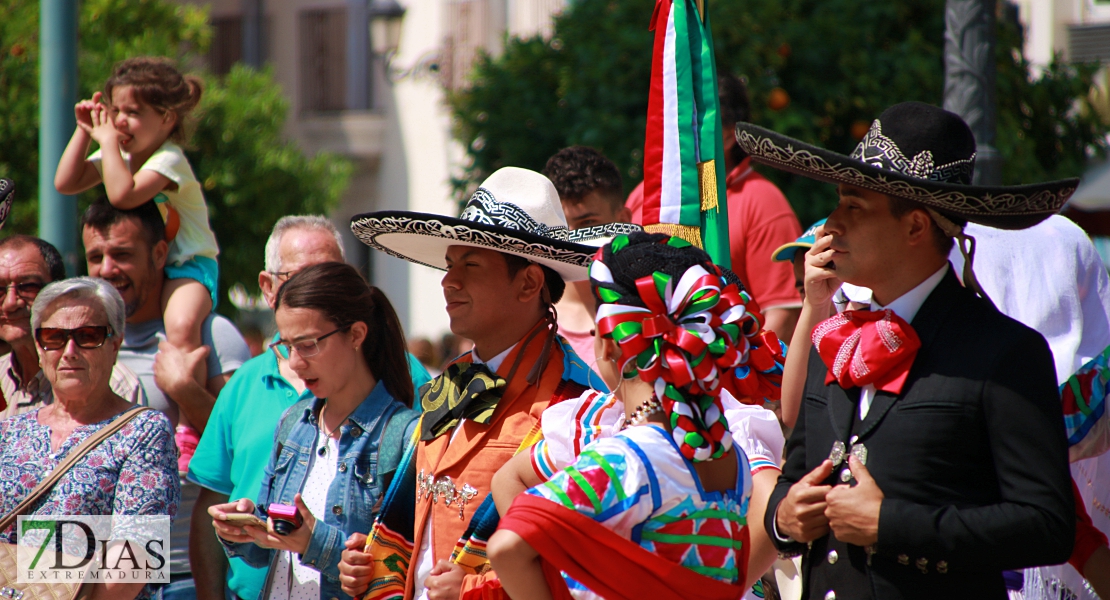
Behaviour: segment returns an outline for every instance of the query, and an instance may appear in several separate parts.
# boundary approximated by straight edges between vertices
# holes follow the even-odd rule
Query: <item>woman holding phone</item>
[[[366,284],[354,267],[340,263],[325,263],[304,269],[284,283],[276,298],[275,319],[282,338],[270,346],[288,355],[289,365],[315,396],[292,406],[283,416],[275,436],[275,450],[266,471],[257,503],[248,498],[210,507],[214,527],[229,556],[237,556],[256,567],[270,566],[262,597],[289,600],[348,597],[340,590],[338,562],[349,534],[370,529],[378,502],[396,465],[390,457],[400,457],[405,434],[419,414],[411,409],[414,394],[400,321],[383,292]]]

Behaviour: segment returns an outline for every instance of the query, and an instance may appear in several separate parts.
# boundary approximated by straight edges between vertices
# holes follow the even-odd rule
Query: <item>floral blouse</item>
[[[176,515],[180,495],[176,449],[173,430],[167,417],[157,410],[141,413],[114,435],[100,444],[65,474],[33,510],[33,514],[48,515],[70,514],[91,515]],[[42,479],[48,476],[69,451],[100,429],[113,421],[115,417],[100,422],[77,427],[56,452],[50,449],[50,427],[38,423],[38,410],[7,419],[0,424],[0,516],[10,513]],[[16,534],[14,525],[0,534],[0,538],[15,544]]]

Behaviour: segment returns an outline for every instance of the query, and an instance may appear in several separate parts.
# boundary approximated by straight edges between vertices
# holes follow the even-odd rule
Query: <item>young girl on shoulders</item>
[[[200,185],[179,144],[186,143],[186,119],[201,99],[202,87],[199,78],[182,75],[167,58],[139,57],[119,62],[101,92],[75,106],[77,126],[56,170],[55,185],[60,193],[77,194],[103,182],[110,204],[120,209],[131,209],[152,201],[156,203],[166,222],[168,252],[165,256],[166,281],[162,291],[161,302],[167,342],[187,352],[202,346],[201,326],[215,305],[218,279],[218,244],[209,224],[208,211]],[[183,465],[187,465],[198,435],[181,414],[178,432]],[[96,141],[100,149],[88,156],[90,141]],[[201,386],[207,374],[199,374]]]

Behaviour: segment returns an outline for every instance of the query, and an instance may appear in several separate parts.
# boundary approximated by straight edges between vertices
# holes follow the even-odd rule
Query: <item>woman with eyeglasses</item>
[[[53,403],[0,422],[0,515],[9,515],[77,446],[135,406],[112,391],[109,381],[122,339],[125,317],[124,302],[116,290],[104,280],[81,277],[50,283],[39,292],[32,305],[31,320],[40,364],[52,388]],[[175,515],[180,495],[174,432],[167,417],[159,411],[149,410],[139,414],[64,472],[60,480],[23,515]],[[154,589],[141,583],[96,583],[93,597],[130,599],[154,597]],[[4,542],[16,543],[17,536],[15,524],[0,534]]]
[[[214,526],[230,557],[238,556],[254,567],[270,566],[262,597],[283,600],[316,600],[320,598],[349,598],[340,589],[338,564],[349,535],[370,530],[383,493],[419,414],[411,408],[414,394],[400,321],[383,292],[367,284],[353,267],[333,261],[309,267],[292,276],[277,292],[275,317],[281,338],[271,347],[288,357],[290,367],[315,396],[297,403],[284,414],[275,434],[275,449],[265,473],[257,503],[246,498],[209,508]]]

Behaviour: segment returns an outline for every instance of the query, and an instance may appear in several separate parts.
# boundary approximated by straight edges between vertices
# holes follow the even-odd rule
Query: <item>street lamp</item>
[[[377,54],[384,57],[391,57],[396,54],[399,49],[402,21],[406,11],[396,0],[372,0],[368,10],[369,14],[373,51]]]

